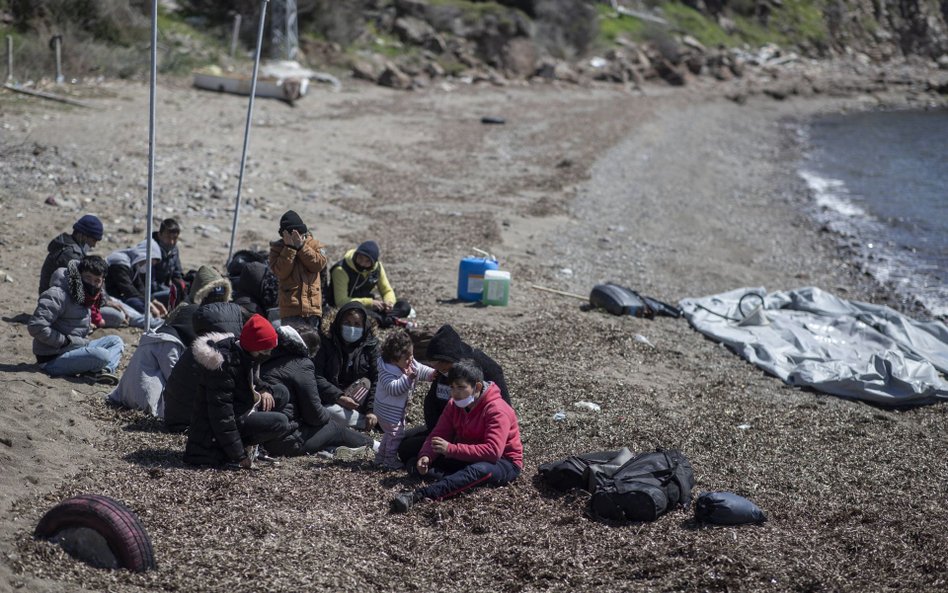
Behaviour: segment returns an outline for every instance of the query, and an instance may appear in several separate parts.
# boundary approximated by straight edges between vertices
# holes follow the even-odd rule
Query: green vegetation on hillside
[[[766,16],[755,14],[757,3],[741,0],[729,4],[730,8],[724,15],[734,23],[734,29],[728,32],[712,18],[678,1],[661,0],[656,5],[659,13],[670,23],[665,32],[690,35],[709,47],[723,46],[732,47],[745,45],[756,46],[772,43],[787,47],[824,48],[828,42],[828,33],[822,12],[824,0],[783,0],[781,6],[775,7]],[[611,46],[618,38],[623,37],[630,41],[645,41],[653,38],[662,27],[629,15],[617,15],[607,4],[598,4],[597,8],[600,18],[600,30],[599,45]]]

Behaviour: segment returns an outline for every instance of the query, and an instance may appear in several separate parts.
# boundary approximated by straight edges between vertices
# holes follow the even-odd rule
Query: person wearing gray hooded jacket
[[[89,255],[82,259],[69,262],[66,268],[61,268],[53,274],[50,287],[40,295],[34,312],[27,323],[28,330],[33,339],[32,350],[42,369],[51,376],[76,375],[90,375],[97,381],[114,384],[119,381],[114,375],[124,349],[124,343],[119,336],[107,336],[89,341],[91,330],[91,308],[99,297],[106,271],[105,261],[99,256]]]
[[[194,313],[202,305],[229,301],[231,294],[231,283],[210,267],[202,266],[191,285],[191,304],[179,306],[168,318],[167,322],[155,332],[142,333],[139,344],[127,366],[118,385],[107,397],[113,403],[132,409],[143,410],[159,418],[165,418],[166,403],[164,392],[171,374],[186,348],[190,346],[195,337],[192,324]]]
[[[153,239],[147,239],[130,248],[113,251],[106,259],[108,266],[108,274],[106,280],[106,289],[109,294],[127,304],[139,312],[144,312],[146,294],[145,285],[148,241],[151,243],[151,261],[153,265],[161,261],[161,249],[158,243]],[[151,315],[155,318],[161,318],[168,314],[163,303],[153,298],[151,302]]]

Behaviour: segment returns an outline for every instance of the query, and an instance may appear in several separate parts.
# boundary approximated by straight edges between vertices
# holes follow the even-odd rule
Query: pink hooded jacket
[[[502,399],[499,388],[493,383],[486,383],[484,393],[475,403],[470,411],[463,410],[451,403],[447,405],[434,428],[426,440],[418,456],[427,456],[433,462],[438,456],[433,450],[431,444],[433,437],[441,437],[450,443],[445,456],[450,458],[468,462],[484,461],[494,463],[504,457],[522,469],[523,465],[523,451],[516,414],[512,408]]]

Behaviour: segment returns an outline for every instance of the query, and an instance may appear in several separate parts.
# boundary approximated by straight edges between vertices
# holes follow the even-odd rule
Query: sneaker
[[[390,504],[392,512],[397,513],[402,513],[406,512],[415,504],[416,500],[414,492],[401,492],[393,498]]]
[[[341,461],[351,461],[363,458],[372,450],[370,446],[351,447],[341,446],[335,449],[334,458]]]
[[[100,370],[87,373],[85,375],[91,379],[94,383],[99,384],[113,386],[117,386],[119,383],[119,377],[116,375],[105,370]]]

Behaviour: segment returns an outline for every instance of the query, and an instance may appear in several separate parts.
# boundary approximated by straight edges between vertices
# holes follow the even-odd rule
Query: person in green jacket
[[[412,309],[408,302],[397,300],[394,290],[389,282],[384,268],[379,258],[380,254],[379,245],[374,241],[370,240],[362,243],[357,247],[348,251],[342,259],[331,267],[331,290],[334,307],[340,307],[351,301],[356,301],[362,304],[369,315],[375,319],[381,327],[389,327],[395,324],[401,319],[408,317]]]

